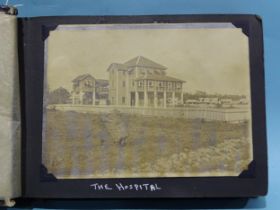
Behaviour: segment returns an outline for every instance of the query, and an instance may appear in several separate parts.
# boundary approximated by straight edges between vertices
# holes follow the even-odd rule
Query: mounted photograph
[[[250,82],[249,49],[248,36],[231,23],[222,23],[174,23],[59,25],[51,31],[45,41],[43,119],[42,142],[42,168],[57,179],[131,178],[174,177],[211,177],[238,176],[247,170],[253,159],[251,93]]]

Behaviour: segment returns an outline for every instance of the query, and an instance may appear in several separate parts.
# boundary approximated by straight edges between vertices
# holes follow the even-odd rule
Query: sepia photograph
[[[51,31],[45,41],[44,90],[42,145],[42,163],[48,172],[58,179],[122,178],[169,177],[209,177],[238,176],[247,169],[253,159],[250,75],[248,38],[241,29],[229,23],[154,23],[152,24],[103,24],[81,25],[59,25]]]

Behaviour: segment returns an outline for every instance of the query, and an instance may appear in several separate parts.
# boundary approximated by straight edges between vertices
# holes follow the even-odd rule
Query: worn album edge
[[[0,106],[0,163],[1,167],[0,174],[0,206],[4,206],[11,207],[15,205],[15,201],[13,199],[21,196],[21,128],[19,83],[18,46],[17,41],[18,37],[17,32],[17,10],[15,7],[6,5],[0,5],[0,29],[1,27],[0,36],[0,92],[1,97]]]

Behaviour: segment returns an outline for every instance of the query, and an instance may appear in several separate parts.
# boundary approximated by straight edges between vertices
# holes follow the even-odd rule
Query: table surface
[[[279,179],[280,171],[277,165],[278,158],[280,130],[278,126],[278,119],[280,119],[280,113],[277,108],[280,107],[280,81],[279,83],[280,73],[278,63],[279,58],[278,54],[280,51],[280,29],[278,20],[280,16],[280,0],[85,0],[81,1],[75,0],[8,0],[10,4],[18,6],[20,17],[64,15],[135,15],[170,14],[258,14],[263,18],[264,28],[265,58],[266,94],[267,124],[269,155],[269,192],[267,196],[249,200],[243,209],[277,209],[280,199],[279,192],[280,194]],[[183,202],[178,208],[188,208],[193,206]],[[102,208],[102,202],[99,206],[88,204],[90,207]],[[113,202],[111,206],[106,205],[106,208],[115,208]],[[0,4],[6,3],[7,0],[0,0]],[[131,205],[128,208],[139,208],[139,207]],[[127,208],[127,205],[119,206],[121,208]],[[224,208],[232,208],[225,204]],[[220,204],[217,208],[223,208]],[[200,208],[207,208],[205,205]],[[214,202],[223,202],[217,200]],[[240,207],[231,207],[235,209]],[[215,205],[210,208],[215,208]]]

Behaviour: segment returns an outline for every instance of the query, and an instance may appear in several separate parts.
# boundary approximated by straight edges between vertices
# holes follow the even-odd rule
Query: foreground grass
[[[199,120],[193,120],[159,117],[148,117],[116,113],[104,114],[87,114],[72,112],[50,111],[46,113],[45,136],[43,142],[43,162],[50,172],[58,177],[71,178],[126,177],[183,176],[236,175],[245,170],[251,159],[251,138],[248,122],[233,124],[222,122],[207,122]]]

